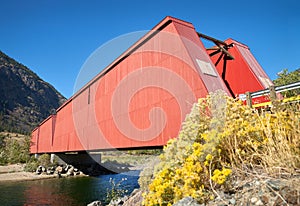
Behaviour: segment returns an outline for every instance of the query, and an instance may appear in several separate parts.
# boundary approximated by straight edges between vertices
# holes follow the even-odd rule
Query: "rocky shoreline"
[[[66,165],[54,167],[44,168],[46,167],[40,166],[38,167],[35,172],[25,172],[24,169],[25,164],[12,164],[14,165],[0,166],[0,182],[19,181],[30,181],[44,179],[57,178],[75,176],[87,176],[72,165]]]
[[[143,166],[139,164],[134,165],[126,163],[119,163],[115,161],[107,161],[99,165],[100,164],[95,164],[88,167],[82,168],[66,164],[57,165],[57,166],[46,167],[42,165],[38,166],[35,172],[24,172],[25,164],[15,164],[0,166],[0,182],[15,181],[27,181],[43,179],[56,178],[60,177],[83,176],[98,176],[102,174],[115,173],[119,173],[126,172],[132,170],[139,170],[143,168]]]
[[[181,200],[173,205],[174,206],[225,206],[229,205],[234,206],[242,206],[246,205],[251,206],[300,206],[300,176],[285,178],[274,178],[268,177],[262,178],[257,176],[255,177],[250,177],[246,179],[242,180],[236,180],[233,184],[233,190],[224,190],[224,188],[215,189],[216,198],[213,200],[206,203],[199,204],[191,197],[186,197]],[[143,191],[141,189],[137,189],[132,192],[130,196],[126,196],[110,202],[107,206],[142,206],[143,197],[142,196]],[[99,201],[94,201],[86,206],[100,206],[105,205]]]
[[[241,170],[240,172],[235,171],[231,178],[231,186],[226,188],[221,187],[213,188],[215,199],[204,204],[200,204],[190,197],[186,197],[172,205],[175,206],[184,206],[188,205],[193,206],[225,206],[229,205],[236,206],[242,206],[246,205],[251,206],[300,206],[300,173],[296,173],[295,175],[284,175],[284,174],[274,177],[269,176],[263,172],[257,173],[253,173],[241,174]],[[108,206],[142,206],[143,196],[142,197],[143,191],[140,187],[140,189],[136,189],[128,196],[121,197],[109,203]],[[139,170],[151,169],[156,163],[157,161],[154,157],[153,160],[149,159],[148,164],[141,164],[138,166]],[[106,205],[99,201],[95,201],[87,205],[90,206],[99,206]],[[142,175],[146,175],[146,173],[142,173]]]
[[[23,168],[24,168],[24,164],[12,164],[14,165],[0,166],[0,182],[17,181],[29,181],[43,179],[54,178],[57,176],[53,175],[48,175],[44,174],[38,175],[34,173],[30,172],[25,172]]]

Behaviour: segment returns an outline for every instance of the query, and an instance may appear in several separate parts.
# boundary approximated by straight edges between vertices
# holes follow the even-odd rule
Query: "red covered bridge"
[[[176,137],[181,127],[182,122],[191,109],[192,105],[199,97],[204,97],[210,92],[221,89],[233,97],[248,91],[254,91],[268,88],[272,83],[250,52],[248,47],[236,41],[230,39],[223,42],[196,32],[194,26],[190,23],[170,17],[166,17],[157,25],[119,57],[103,70],[64,104],[56,110],[56,114],[50,116],[41,123],[32,133],[31,153],[58,153],[88,151],[96,151],[115,148],[120,149],[129,149],[159,147],[165,145],[169,139]],[[216,46],[209,49],[205,48],[200,37],[214,42]]]

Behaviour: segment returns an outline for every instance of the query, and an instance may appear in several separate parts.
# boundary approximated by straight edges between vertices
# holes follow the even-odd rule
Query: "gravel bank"
[[[26,181],[33,180],[44,179],[53,178],[57,176],[55,175],[38,175],[34,173],[30,172],[23,172],[24,164],[12,164],[14,165],[0,166],[0,182],[13,181]]]

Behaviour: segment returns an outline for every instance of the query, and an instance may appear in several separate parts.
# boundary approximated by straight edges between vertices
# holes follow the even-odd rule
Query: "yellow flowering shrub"
[[[161,162],[155,169],[154,174],[154,178],[144,195],[144,205],[150,206],[155,205],[171,205],[186,196],[190,196],[202,203],[214,198],[213,187],[226,187],[230,185],[230,176],[237,168],[240,171],[246,168],[251,168],[257,165],[264,167],[266,171],[272,173],[272,168],[290,168],[290,173],[300,168],[300,138],[299,121],[300,119],[299,110],[294,111],[281,109],[268,112],[260,112],[243,105],[242,102],[226,96],[223,92],[217,91],[198,101],[193,107],[191,113],[187,116],[177,139],[170,140],[164,149],[164,153],[160,156]]]
[[[222,168],[222,170],[216,169],[215,171],[214,169],[213,176],[212,175],[211,179],[218,184],[224,184],[227,178],[231,173],[231,170],[226,168]]]

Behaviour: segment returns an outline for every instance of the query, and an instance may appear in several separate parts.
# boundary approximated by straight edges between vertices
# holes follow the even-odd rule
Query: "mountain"
[[[40,122],[46,118],[66,100],[52,85],[44,81],[28,68],[8,56],[0,51],[0,131],[5,131],[23,133],[30,133]]]

